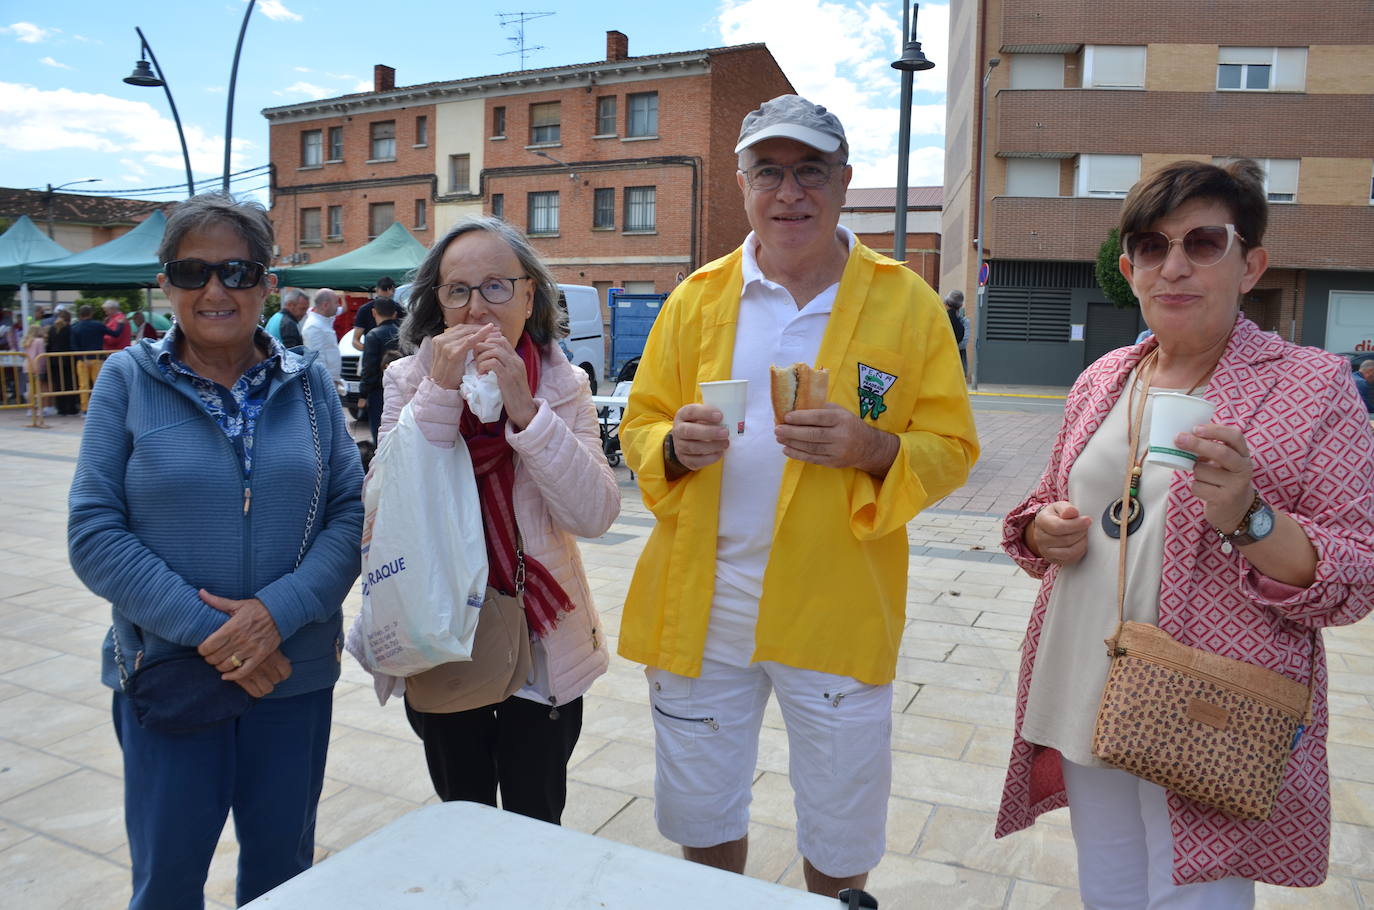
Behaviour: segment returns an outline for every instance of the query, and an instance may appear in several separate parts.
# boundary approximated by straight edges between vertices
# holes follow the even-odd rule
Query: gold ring
[[[243,665],[243,661],[236,655],[230,655],[230,661],[232,665],[235,669],[239,668]]]

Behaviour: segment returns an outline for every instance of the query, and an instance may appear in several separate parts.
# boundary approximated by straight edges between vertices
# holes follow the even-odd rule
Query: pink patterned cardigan
[[[1306,683],[1311,663],[1310,630],[1357,622],[1374,608],[1374,436],[1343,359],[1314,349],[1295,346],[1241,318],[1205,394],[1218,404],[1215,422],[1241,427],[1256,466],[1254,483],[1267,502],[1298,520],[1318,553],[1315,583],[1302,590],[1257,574],[1238,549],[1227,555],[1203,518],[1203,504],[1189,491],[1190,475],[1176,472],[1168,496],[1158,625],[1180,642],[1261,665]],[[1174,880],[1178,885],[1236,876],[1285,886],[1317,886],[1327,877],[1331,820],[1327,744],[1326,663],[1318,634],[1314,719],[1290,762],[1270,820],[1263,822],[1240,821],[1170,793],[1169,805],[1174,837]],[[1068,805],[1057,751],[1023,741],[1020,733],[1039,637],[1058,568],[1033,555],[1021,535],[1041,506],[1067,498],[1069,470],[1121,394],[1130,371],[1158,342],[1151,340],[1104,355],[1079,377],[1067,399],[1065,418],[1045,472],[1033,494],[1005,518],[1003,547],[1029,574],[1043,579],[1023,643],[1012,750],[995,835],[1001,837],[1030,826],[1039,814]]]

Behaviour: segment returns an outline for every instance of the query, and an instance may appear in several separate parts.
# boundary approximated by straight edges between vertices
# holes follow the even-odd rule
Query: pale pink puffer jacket
[[[601,447],[600,432],[586,373],[572,366],[556,345],[545,345],[541,353],[540,381],[533,395],[539,411],[523,431],[516,433],[508,426],[505,434],[516,454],[514,506],[526,553],[546,566],[576,605],[547,636],[534,642],[531,680],[517,695],[554,706],[565,704],[583,695],[608,666],[608,651],[575,538],[595,538],[606,532],[620,511],[619,488]],[[394,428],[405,404],[414,401],[413,413],[424,436],[431,444],[450,449],[459,437],[458,421],[464,403],[458,391],[441,388],[428,377],[432,357],[430,340],[426,338],[417,354],[395,361],[383,374],[384,408],[378,439]]]

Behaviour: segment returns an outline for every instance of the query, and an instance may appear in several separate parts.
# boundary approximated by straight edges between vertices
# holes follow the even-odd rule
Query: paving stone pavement
[[[912,521],[908,612],[894,696],[894,780],[887,827],[888,852],[869,880],[884,909],[1078,907],[1075,857],[1065,812],[1052,813],[1029,831],[996,842],[990,837],[1008,750],[1019,642],[1037,586],[999,551],[999,516],[1025,496],[1043,468],[1063,407],[1053,399],[977,397],[974,405],[984,452],[967,485]],[[108,623],[108,606],[85,590],[70,570],[65,555],[66,495],[79,441],[80,418],[50,419],[51,430],[28,429],[23,414],[0,411],[0,471],[6,479],[0,540],[0,877],[4,906],[33,908],[116,908],[128,902],[128,852],[122,817],[121,759],[109,720],[110,693],[98,683],[98,649]],[[1304,891],[1259,886],[1259,907],[1374,908],[1374,623],[1325,632],[1331,666],[1334,833],[1331,876],[1323,887]],[[322,860],[406,812],[433,800],[421,750],[397,704],[378,707],[366,675],[347,657],[338,683],[327,777],[319,812],[317,856]],[[677,854],[654,827],[652,729],[641,668],[618,658],[587,696],[583,734],[570,768],[566,826],[660,852]],[[802,887],[783,729],[775,704],[765,717],[754,796],[747,874]],[[629,574],[653,523],[622,465],[623,514],[606,536],[581,545],[607,635],[616,637]],[[211,907],[231,907],[236,848],[228,825],[210,871],[207,894]],[[357,593],[346,604],[346,622],[358,611]]]

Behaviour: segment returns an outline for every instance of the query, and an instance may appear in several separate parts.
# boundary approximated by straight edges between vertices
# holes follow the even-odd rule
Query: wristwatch
[[[1222,541],[1223,551],[1229,553],[1232,546],[1242,546],[1258,542],[1271,534],[1275,526],[1275,515],[1271,508],[1256,491],[1252,505],[1243,517],[1235,530],[1229,533],[1220,530],[1216,532]]]
[[[690,472],[691,470],[678,459],[675,449],[672,433],[671,431],[665,435],[663,447],[663,452],[665,464],[683,472]]]

